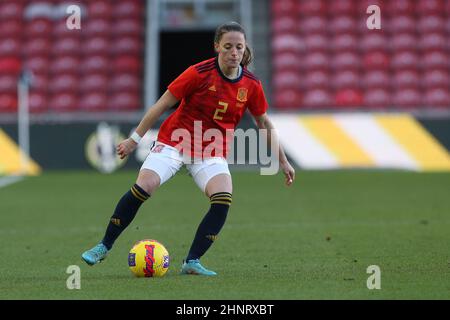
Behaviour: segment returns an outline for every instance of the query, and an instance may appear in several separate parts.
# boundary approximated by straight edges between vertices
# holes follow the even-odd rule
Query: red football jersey
[[[168,86],[168,90],[181,102],[179,107],[161,125],[157,140],[167,144],[176,147],[180,150],[197,158],[201,157],[220,156],[226,157],[227,147],[233,138],[233,132],[247,108],[255,117],[264,114],[268,107],[261,82],[244,67],[239,77],[232,80],[226,77],[221,71],[216,57],[191,66]]]

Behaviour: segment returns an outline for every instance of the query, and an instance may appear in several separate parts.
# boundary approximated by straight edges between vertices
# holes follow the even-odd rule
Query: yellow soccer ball
[[[155,240],[146,239],[137,242],[130,251],[128,257],[128,265],[133,274],[138,277],[161,277],[165,275],[168,270],[170,261],[168,251],[162,244]]]

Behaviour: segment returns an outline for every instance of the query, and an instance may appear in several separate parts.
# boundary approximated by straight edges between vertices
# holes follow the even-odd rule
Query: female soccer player
[[[205,253],[216,239],[225,222],[232,199],[232,181],[226,160],[226,152],[229,139],[218,139],[217,132],[225,137],[227,131],[236,127],[246,109],[250,111],[256,121],[258,128],[270,130],[274,128],[266,113],[268,107],[261,83],[246,67],[252,61],[252,55],[247,43],[244,29],[237,22],[229,22],[217,27],[214,42],[216,57],[191,66],[169,85],[167,90],[162,96],[146,113],[133,134],[117,146],[117,153],[122,159],[134,151],[141,138],[153,125],[164,112],[181,100],[180,106],[161,125],[157,139],[141,168],[136,182],[131,188],[119,201],[107,227],[105,236],[99,244],[82,254],[82,259],[91,266],[104,259],[123,230],[131,223],[139,208],[159,186],[175,175],[184,164],[199,187],[210,200],[210,208],[198,228],[187,256],[182,263],[181,274],[216,275],[214,271],[208,270],[201,265],[199,260]],[[279,162],[288,186],[293,183],[295,173],[280,145],[278,154]],[[210,141],[199,141],[195,139],[195,132],[208,133],[215,133],[215,149],[211,152]]]

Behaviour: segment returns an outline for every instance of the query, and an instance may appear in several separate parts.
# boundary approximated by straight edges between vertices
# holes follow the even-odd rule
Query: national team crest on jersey
[[[246,102],[247,100],[248,89],[246,88],[239,88],[238,91],[237,96],[237,100],[241,102]]]

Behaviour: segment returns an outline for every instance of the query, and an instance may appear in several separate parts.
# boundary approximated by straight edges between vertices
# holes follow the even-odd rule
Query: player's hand
[[[289,186],[294,182],[295,176],[295,172],[294,168],[290,165],[290,163],[286,161],[285,163],[281,163],[281,168],[284,174],[286,179],[285,182],[287,186]]]
[[[129,138],[118,144],[118,145],[116,148],[117,154],[119,155],[120,159],[123,159],[135,150],[137,146],[137,143],[130,138]]]

